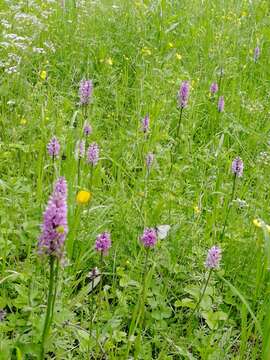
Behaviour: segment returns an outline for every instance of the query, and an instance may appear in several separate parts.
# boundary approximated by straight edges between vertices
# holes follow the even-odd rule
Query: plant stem
[[[140,207],[140,214],[142,213],[144,204],[147,197],[147,193],[148,183],[149,174],[147,170],[144,180],[144,192]],[[143,220],[143,227],[145,226],[146,218],[145,214],[142,216]]]
[[[92,192],[93,177],[94,167],[92,163],[91,165],[91,169],[90,172],[91,170],[90,177],[90,191]]]
[[[88,106],[86,104],[83,109],[83,118],[85,122],[87,118],[87,110]]]
[[[133,336],[140,321],[141,320],[143,321],[144,310],[145,304],[146,291],[147,267],[149,255],[149,248],[147,248],[146,251],[145,261],[143,270],[141,276],[141,281],[143,282],[142,295],[142,296],[138,301],[134,311],[131,324],[129,329],[128,340],[128,345],[126,354],[126,358],[128,358],[131,346],[130,338]],[[137,316],[136,320],[135,321],[135,316]]]
[[[102,286],[102,282],[103,266],[103,253],[101,250],[100,257],[100,274],[101,272],[100,276],[101,275],[99,287],[99,299],[101,298]]]
[[[80,157],[78,158],[78,162],[77,177],[77,185],[79,188],[80,184],[80,163],[81,165]]]
[[[52,184],[54,182],[55,176],[55,157],[53,154],[52,159]]]
[[[193,315],[198,308],[202,300],[204,295],[210,279],[211,274],[213,269],[210,269],[206,282],[200,297],[197,303],[190,316],[191,319]]]
[[[171,156],[171,164],[169,172],[169,177],[171,174],[172,170],[175,160],[176,153],[178,149],[179,143],[179,135],[180,127],[182,120],[183,111],[183,107],[181,107],[179,118],[178,124],[176,132],[176,140],[175,138],[176,143],[174,147],[173,145]]]
[[[69,234],[69,242],[68,251],[70,248],[70,255],[72,259],[75,259],[77,243],[75,240],[76,232],[77,234],[77,229],[79,224],[80,214],[80,207],[78,206],[76,206],[74,214],[74,221],[72,227],[72,229]]]
[[[179,119],[177,130],[176,134],[176,138],[177,142],[178,142],[180,127],[182,121],[183,107],[181,106],[180,114]]]
[[[100,316],[101,310],[102,301],[101,300],[102,287],[103,273],[103,253],[101,250],[100,257],[100,280],[99,287],[98,304],[98,316]],[[100,346],[99,343],[99,338],[100,334],[99,332],[99,328],[97,328],[96,339],[97,346],[98,350]]]
[[[52,316],[53,308],[52,310],[53,298],[53,293],[54,273],[54,267],[55,257],[51,255],[49,259],[50,263],[50,269],[49,288],[47,302],[47,309],[46,314],[43,331],[42,336],[41,347],[40,360],[44,360],[44,344],[46,340],[49,331],[50,325],[50,320]]]
[[[225,219],[221,235],[220,237],[220,241],[222,241],[224,236],[226,227],[227,225],[228,218],[230,211],[231,208],[231,204],[233,200],[235,191],[236,183],[236,174],[234,174],[233,183],[232,191],[230,200],[229,200],[226,211]]]
[[[52,304],[51,312],[50,323],[50,327],[53,320],[53,313],[55,305],[56,296],[57,294],[58,284],[59,268],[59,261],[57,258],[57,261],[54,273],[54,284],[55,284],[53,297]]]
[[[94,305],[93,293],[94,283],[96,276],[93,275],[93,278],[91,278],[91,293],[90,298],[91,296],[90,303],[90,314],[89,331],[89,336],[88,351],[90,354],[90,341],[92,332],[93,324],[93,303]]]
[[[141,321],[143,322],[144,313],[145,307],[146,289],[147,270],[149,255],[149,248],[147,248],[146,251],[145,261],[143,273],[143,289],[142,296],[141,309],[140,314],[141,312]]]
[[[220,93],[221,90],[221,86],[223,73],[223,69],[221,66],[220,70],[220,74],[218,82],[218,89]]]

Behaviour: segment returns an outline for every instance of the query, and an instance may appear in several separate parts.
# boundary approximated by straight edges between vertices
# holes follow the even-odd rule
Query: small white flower
[[[5,70],[6,73],[9,74],[17,73],[17,67],[15,66],[11,66],[13,67],[10,67],[6,69]]]

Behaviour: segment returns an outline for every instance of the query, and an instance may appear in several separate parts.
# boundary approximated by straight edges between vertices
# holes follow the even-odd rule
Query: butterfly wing
[[[168,234],[171,227],[170,225],[160,225],[156,227],[157,231],[157,234],[159,239],[162,240],[166,238]]]

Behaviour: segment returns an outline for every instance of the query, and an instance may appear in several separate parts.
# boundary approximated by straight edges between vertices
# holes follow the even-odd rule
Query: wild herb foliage
[[[137,359],[270,360],[269,280],[270,256],[269,195],[270,161],[269,89],[270,5],[268,0],[240,1],[174,1],[4,0],[0,4],[0,128],[1,161],[0,166],[0,359]]]

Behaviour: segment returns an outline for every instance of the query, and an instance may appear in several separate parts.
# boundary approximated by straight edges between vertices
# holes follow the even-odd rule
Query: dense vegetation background
[[[268,0],[240,1],[169,0],[143,1],[118,0],[110,1],[3,0],[0,5],[0,80],[0,203],[0,359],[38,359],[46,311],[50,261],[36,253],[42,215],[52,191],[52,184],[60,175],[65,177],[68,185],[68,228],[65,263],[59,270],[54,316],[44,348],[48,359],[198,359],[211,360],[270,359],[269,325],[270,265],[269,214],[270,149],[269,92],[270,5]],[[80,182],[78,186],[78,161],[74,155],[76,142],[82,138],[85,118],[91,124],[93,132],[85,141],[89,144],[96,141],[100,149],[100,161],[92,168],[84,158],[80,162]],[[147,252],[139,239],[145,227],[153,228],[165,224],[171,226],[168,236]],[[205,264],[207,250],[216,244],[223,250],[219,269],[212,272],[204,297],[200,300],[208,274]],[[93,94],[89,106],[80,106],[78,93],[81,79],[93,79]],[[95,238],[103,231],[110,231],[112,244],[107,255],[101,258],[95,250]],[[188,81],[190,88],[188,103],[183,112],[178,134],[179,114],[177,94],[182,81]],[[234,176],[231,171],[231,163],[239,155],[244,162],[243,177],[237,177],[233,194]],[[59,157],[51,159],[46,146],[55,135],[61,146]],[[91,191],[90,202],[83,205],[75,199],[79,190]],[[97,266],[102,273],[102,281],[90,279],[89,272]],[[147,114],[150,118],[150,130],[146,135],[141,128],[141,121]],[[145,157],[150,152],[155,155],[151,170],[146,170]],[[218,94],[211,96],[208,91],[212,82],[219,84]],[[225,111],[218,112],[218,98],[224,95]],[[260,55],[253,55],[257,46]]]

